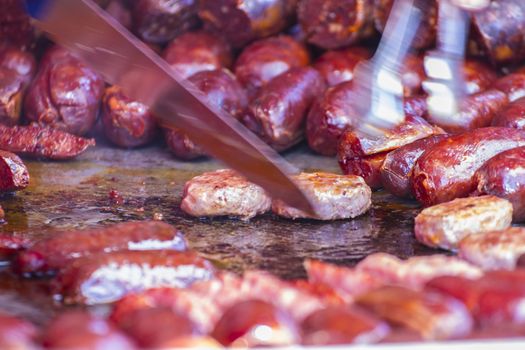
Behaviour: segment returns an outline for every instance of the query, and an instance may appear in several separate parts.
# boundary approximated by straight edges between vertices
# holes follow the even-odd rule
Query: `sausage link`
[[[249,97],[252,98],[260,88],[275,77],[295,67],[303,67],[308,65],[310,61],[309,54],[305,47],[290,36],[282,35],[257,41],[245,48],[239,56],[235,64],[234,72],[242,86],[246,89]]]
[[[304,135],[305,118],[308,110],[316,97],[322,94],[325,88],[324,80],[317,71],[309,67],[302,67],[292,69],[275,78],[262,88],[255,99],[251,102],[246,113],[242,119],[243,123],[276,150],[283,151],[300,142]]]
[[[416,199],[421,203],[427,206],[449,201],[455,198],[468,196],[475,189],[474,174],[488,159],[506,150],[525,145],[525,132],[513,129],[498,127],[487,127],[478,129],[458,135],[451,136],[435,145],[424,153],[416,162],[413,172],[413,186]]]
[[[523,130],[525,130],[525,96],[510,103],[499,111],[494,118],[492,124],[493,126],[497,126],[513,128]]]
[[[498,75],[496,71],[487,64],[482,61],[474,59],[465,59],[463,66],[463,72],[466,85],[465,84],[465,89],[466,93],[470,95],[478,93],[488,89],[489,87],[493,87],[493,83],[498,79]]]
[[[204,23],[205,27],[210,30],[225,36],[229,43],[236,48],[240,48],[252,41],[258,39],[279,33],[283,29],[290,23],[295,12],[297,0],[253,0],[248,2],[235,0],[201,0],[199,3],[199,16]]]
[[[523,221],[525,218],[525,147],[518,147],[501,153],[488,160],[476,173],[474,181],[477,185],[477,194],[487,194],[492,195],[509,200],[512,204],[513,208],[513,221]]]
[[[224,68],[230,68],[233,60],[231,50],[228,44],[221,38],[210,33],[202,31],[196,31],[183,34],[174,39],[167,47],[163,53],[164,59],[179,73],[182,78],[188,78],[199,72],[219,69]]]
[[[510,103],[522,97],[525,97],[525,73],[513,73],[505,76],[497,80],[493,86],[493,88],[504,92],[507,96]]]
[[[10,152],[0,150],[0,192],[10,192],[20,190],[26,188],[29,183],[29,174],[27,168],[20,158],[17,155]]]
[[[383,163],[380,169],[380,180],[385,189],[396,196],[406,198],[413,198],[414,194],[412,186],[412,177],[414,165],[419,158],[426,150],[430,149],[435,145],[449,136],[443,134],[441,135],[433,135],[413,142],[403,146],[387,154]]]
[[[371,52],[367,49],[363,47],[354,47],[349,49],[328,51],[319,57],[313,65],[314,68],[318,70],[325,79],[325,80],[330,87],[337,85],[343,82],[352,81],[354,75],[354,71],[358,63],[371,57]]]
[[[35,326],[27,321],[5,314],[0,314],[0,348],[5,349],[37,349],[35,342],[37,331]]]
[[[62,48],[55,47],[49,51],[43,59],[38,73],[30,87],[24,102],[25,116],[30,121],[60,129],[78,135],[83,135],[90,131],[94,124],[99,111],[99,107],[104,87],[104,83],[100,76],[79,61]]]
[[[365,181],[366,183],[371,189],[376,190],[383,187],[380,170],[389,152],[383,152],[367,156],[350,158],[344,158],[339,160],[339,164],[343,174],[348,174],[361,176]]]

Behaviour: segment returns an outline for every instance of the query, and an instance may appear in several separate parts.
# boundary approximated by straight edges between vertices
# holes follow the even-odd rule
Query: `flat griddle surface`
[[[298,278],[306,276],[302,265],[305,258],[319,259],[343,265],[352,265],[371,253],[386,252],[402,257],[428,254],[437,252],[417,243],[413,235],[413,219],[419,209],[415,202],[403,202],[384,192],[373,193],[373,209],[364,216],[354,220],[323,222],[302,220],[292,221],[266,215],[247,222],[231,219],[198,219],[187,216],[179,208],[184,182],[205,171],[221,168],[221,164],[215,161],[179,162],[160,146],[137,150],[121,150],[102,145],[90,150],[75,161],[65,162],[43,162],[25,159],[31,178],[29,188],[14,195],[1,198],[0,202],[6,213],[7,224],[0,226],[1,231],[18,235],[30,235],[37,238],[52,234],[58,230],[91,227],[129,220],[147,220],[162,214],[163,219],[179,228],[184,232],[192,247],[224,268],[236,271],[247,269],[261,269],[270,271],[284,278]],[[22,314],[38,322],[42,322],[61,306],[54,302],[49,290],[50,282],[45,280],[30,281],[11,276],[6,265],[0,276],[0,308]],[[340,173],[335,159],[313,155],[306,147],[300,147],[284,155],[290,162],[307,171],[321,170]],[[124,198],[124,204],[115,204],[108,195],[114,189]]]

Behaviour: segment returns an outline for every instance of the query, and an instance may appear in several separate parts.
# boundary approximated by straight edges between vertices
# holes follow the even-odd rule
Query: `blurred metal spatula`
[[[89,0],[51,0],[43,1],[27,0],[28,7],[32,15],[36,17],[35,24],[55,41],[70,50],[101,74],[109,83],[121,86],[127,95],[150,106],[152,110],[165,124],[182,129],[187,134],[209,154],[219,159],[251,181],[263,187],[272,197],[281,199],[288,204],[314,216],[315,210],[307,197],[288,176],[298,171],[233,118],[206,102],[205,96],[192,85],[182,80],[170,67],[167,63]]]

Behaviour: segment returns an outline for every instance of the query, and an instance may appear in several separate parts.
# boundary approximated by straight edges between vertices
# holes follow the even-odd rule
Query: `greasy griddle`
[[[387,252],[403,258],[436,252],[417,243],[413,235],[413,219],[419,209],[415,202],[403,202],[384,192],[373,193],[373,209],[365,216],[352,220],[321,222],[303,220],[293,221],[281,219],[268,214],[246,222],[230,219],[198,219],[187,216],[179,208],[184,182],[195,175],[222,167],[217,161],[178,162],[161,145],[138,150],[124,150],[112,148],[107,145],[100,145],[72,162],[45,162],[25,160],[31,176],[30,187],[12,196],[3,197],[0,202],[6,213],[7,224],[0,226],[0,230],[14,234],[42,237],[62,229],[81,228],[132,220],[147,220],[162,214],[163,219],[181,229],[192,247],[217,263],[220,267],[236,271],[247,269],[261,269],[270,271],[284,278],[297,278],[306,276],[301,262],[306,258],[319,259],[343,265],[352,265],[369,254],[376,252]],[[60,308],[49,293],[49,282],[45,280],[30,281],[11,276],[5,267],[0,276],[0,308],[20,313],[36,322],[42,322]],[[336,159],[314,155],[303,145],[284,155],[290,162],[307,171],[322,170],[340,173]],[[124,198],[124,204],[117,204],[108,195],[114,189]]]

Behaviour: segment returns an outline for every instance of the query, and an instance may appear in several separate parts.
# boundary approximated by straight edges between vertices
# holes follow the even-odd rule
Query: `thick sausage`
[[[383,339],[390,331],[390,327],[384,322],[356,307],[335,307],[331,306],[314,312],[305,319],[301,324],[302,334],[302,344],[307,345],[324,346],[334,344],[349,344],[354,342],[362,344],[365,343],[376,343]]]
[[[348,81],[352,81],[354,75],[354,71],[358,63],[371,57],[371,51],[363,47],[354,47],[348,49],[328,51],[319,57],[314,63],[313,67],[318,70],[325,79],[329,87]]]
[[[204,71],[197,73],[189,78],[189,82],[193,83],[205,96],[210,104],[222,109],[231,115],[233,118],[240,119],[248,104],[248,100],[245,92],[231,72],[225,69],[217,69],[219,70]],[[176,157],[186,160],[190,160],[204,156],[205,152],[198,146],[190,140],[188,136],[178,129],[165,129],[165,139],[169,149]]]
[[[17,191],[26,188],[29,183],[29,174],[27,168],[20,158],[17,155],[10,152],[0,150],[0,192],[8,192]]]
[[[468,196],[475,188],[474,173],[489,159],[506,150],[520,146],[525,146],[525,132],[513,129],[497,127],[487,127],[449,137],[425,152],[416,162],[413,173],[413,183],[416,199],[426,206],[449,201],[455,198]]]
[[[292,219],[305,218],[320,220],[332,220],[354,218],[363,214],[368,211],[371,205],[371,191],[362,178],[358,176],[346,175],[339,175],[319,172],[317,173],[302,173],[293,177],[298,185],[309,197],[312,201],[317,211],[316,216],[312,216],[288,205],[279,199],[274,199],[272,203],[272,211],[279,216]]]
[[[133,9],[134,25],[134,30],[141,39],[147,42],[157,44],[163,44],[174,38],[178,35],[198,25],[197,8],[197,0],[177,0],[173,1],[153,0],[136,0]]]
[[[302,67],[308,65],[310,61],[309,54],[305,47],[290,36],[280,35],[255,42],[244,49],[239,56],[235,64],[234,72],[242,86],[246,89],[249,97],[252,98],[260,88],[275,77],[295,67]]]
[[[368,186],[372,189],[375,190],[382,188],[383,186],[381,175],[381,168],[389,152],[383,152],[367,156],[339,159],[339,164],[343,174],[357,175],[363,178]]]
[[[56,47],[48,51],[43,59],[38,73],[28,90],[24,103],[25,111],[25,117],[30,121],[60,129],[78,135],[83,135],[90,131],[96,120],[104,87],[104,83],[99,75],[61,48]]]
[[[315,69],[308,67],[299,67],[290,70],[272,79],[267,85],[262,88],[254,99],[249,105],[248,109],[241,121],[263,140],[278,151],[283,151],[293,146],[302,140],[304,136],[304,128],[307,112],[317,96],[321,95],[325,89],[325,84],[323,78]]]
[[[33,56],[30,52],[25,51],[15,48],[7,46],[8,47],[0,48],[0,67],[14,71],[22,80],[25,85],[29,84],[32,79],[34,74],[36,70],[36,62]]]
[[[24,1],[22,0],[1,0],[0,5],[2,10],[0,13],[0,45],[5,44],[13,45],[20,48],[28,48],[34,43],[35,35],[33,27],[31,24],[30,19],[25,10]]]
[[[506,229],[511,225],[512,219],[512,205],[509,201],[493,196],[482,196],[478,197],[458,198],[451,201],[426,208],[416,216],[414,230],[416,238],[419,242],[431,247],[436,247],[449,250],[456,250],[459,242],[465,237],[469,235],[476,235],[489,231]]]
[[[252,41],[278,33],[290,23],[295,12],[297,0],[253,0],[248,2],[235,0],[201,0],[199,3],[199,9],[198,13],[206,28],[225,36],[228,42],[232,44],[235,48],[240,48]]]
[[[396,324],[402,325],[416,331],[425,339],[446,339],[463,337],[469,334],[473,327],[473,320],[465,306],[458,301],[450,297],[435,293],[415,291],[401,287],[387,286],[372,291],[358,297],[357,304],[375,313],[380,317]]]
[[[120,87],[116,86],[111,86],[105,90],[102,100],[102,114],[101,119],[105,136],[114,144],[121,147],[128,148],[142,146],[151,142],[155,137],[157,130],[156,123],[154,117],[150,112],[147,106],[137,101],[133,101],[126,96]]]
[[[82,153],[88,148],[95,145],[95,140],[79,137],[60,130],[35,125],[29,126],[19,126],[9,127],[0,125],[0,149],[27,156],[38,158],[43,158],[59,160],[71,159]]]
[[[0,259],[5,260],[9,259],[16,253],[20,251],[29,248],[33,244],[33,240],[30,235],[26,235],[14,233],[0,233]]]
[[[20,253],[16,262],[16,271],[25,275],[48,273],[54,273],[60,269],[66,268],[70,261],[74,259],[99,253],[127,250],[150,250],[163,249],[179,251],[187,250],[187,242],[181,233],[169,224],[157,221],[149,222],[131,222],[118,224],[106,227],[79,231],[67,231],[56,234],[37,242],[26,251]]]
[[[163,53],[163,57],[170,65],[174,69],[179,73],[182,78],[187,78],[199,72],[219,69],[224,68],[230,68],[233,60],[231,50],[227,43],[221,38],[210,33],[202,31],[196,31],[183,34],[174,39],[167,47]]]
[[[300,0],[298,6],[298,19],[303,31],[305,34],[308,42],[325,49],[332,49],[339,48],[350,45],[370,36],[373,32],[372,13],[373,7],[372,0]]]
[[[493,83],[498,79],[498,75],[495,70],[488,65],[482,61],[474,59],[466,59],[463,64],[463,72],[466,85],[465,88],[466,93],[470,95],[483,91],[493,86]]]
[[[34,325],[24,320],[5,314],[0,314],[0,348],[5,349],[25,349],[29,350],[34,349],[38,349],[34,341],[38,332]]]
[[[217,323],[211,335],[223,345],[234,347],[238,346],[249,347],[288,346],[299,343],[300,337],[300,333],[299,328],[292,316],[283,310],[272,304],[261,300],[247,300],[235,304],[225,311]],[[257,328],[264,328],[269,333],[261,334],[256,332]]]
[[[61,349],[103,349],[126,350],[134,350],[135,346],[130,338],[115,328],[113,324],[99,317],[94,316],[87,311],[66,311],[54,318],[44,331],[42,342],[46,348]]]
[[[417,30],[415,37],[411,45],[415,48],[427,48],[434,45],[437,31],[438,11],[437,0],[432,0],[428,2],[429,6],[422,19],[422,22]],[[373,15],[375,27],[380,33],[384,31],[394,0],[374,0],[373,9]]]
[[[513,217],[514,221],[523,221],[525,218],[525,147],[518,147],[501,153],[490,159],[476,172],[474,181],[477,183],[477,194],[487,194],[492,195],[509,200],[512,204],[513,208]]]
[[[525,73],[511,73],[499,79],[493,84],[493,88],[499,90],[503,92],[507,95],[510,103],[522,97],[525,97]]]
[[[525,3],[521,0],[494,0],[486,10],[476,12],[472,14],[472,24],[474,37],[481,50],[485,52],[493,63],[497,65],[512,63],[520,63],[525,56]]]
[[[437,125],[446,131],[452,133],[458,133],[483,127],[490,126],[495,116],[502,108],[508,104],[508,99],[506,94],[496,89],[492,89],[468,96],[464,100],[460,102],[459,112],[449,120],[436,119],[430,114],[427,118],[428,121]]]
[[[412,176],[415,163],[424,152],[432,147],[440,141],[448,136],[443,134],[441,135],[433,135],[413,142],[403,146],[387,154],[383,163],[380,169],[380,180],[385,189],[396,196],[406,198],[413,198],[414,194],[412,186]]]
[[[169,287],[186,288],[194,282],[211,279],[214,274],[214,269],[211,263],[200,257],[194,252],[181,252],[165,250],[149,251],[121,251],[97,254],[73,260],[68,266],[61,270],[56,280],[56,288],[62,297],[62,301],[66,304],[84,304],[91,305],[115,302],[130,292],[138,292],[151,288],[164,286]]]
[[[525,94],[524,96],[510,103],[499,111],[494,118],[492,124],[493,126],[497,126],[513,128],[523,130],[525,130]]]

